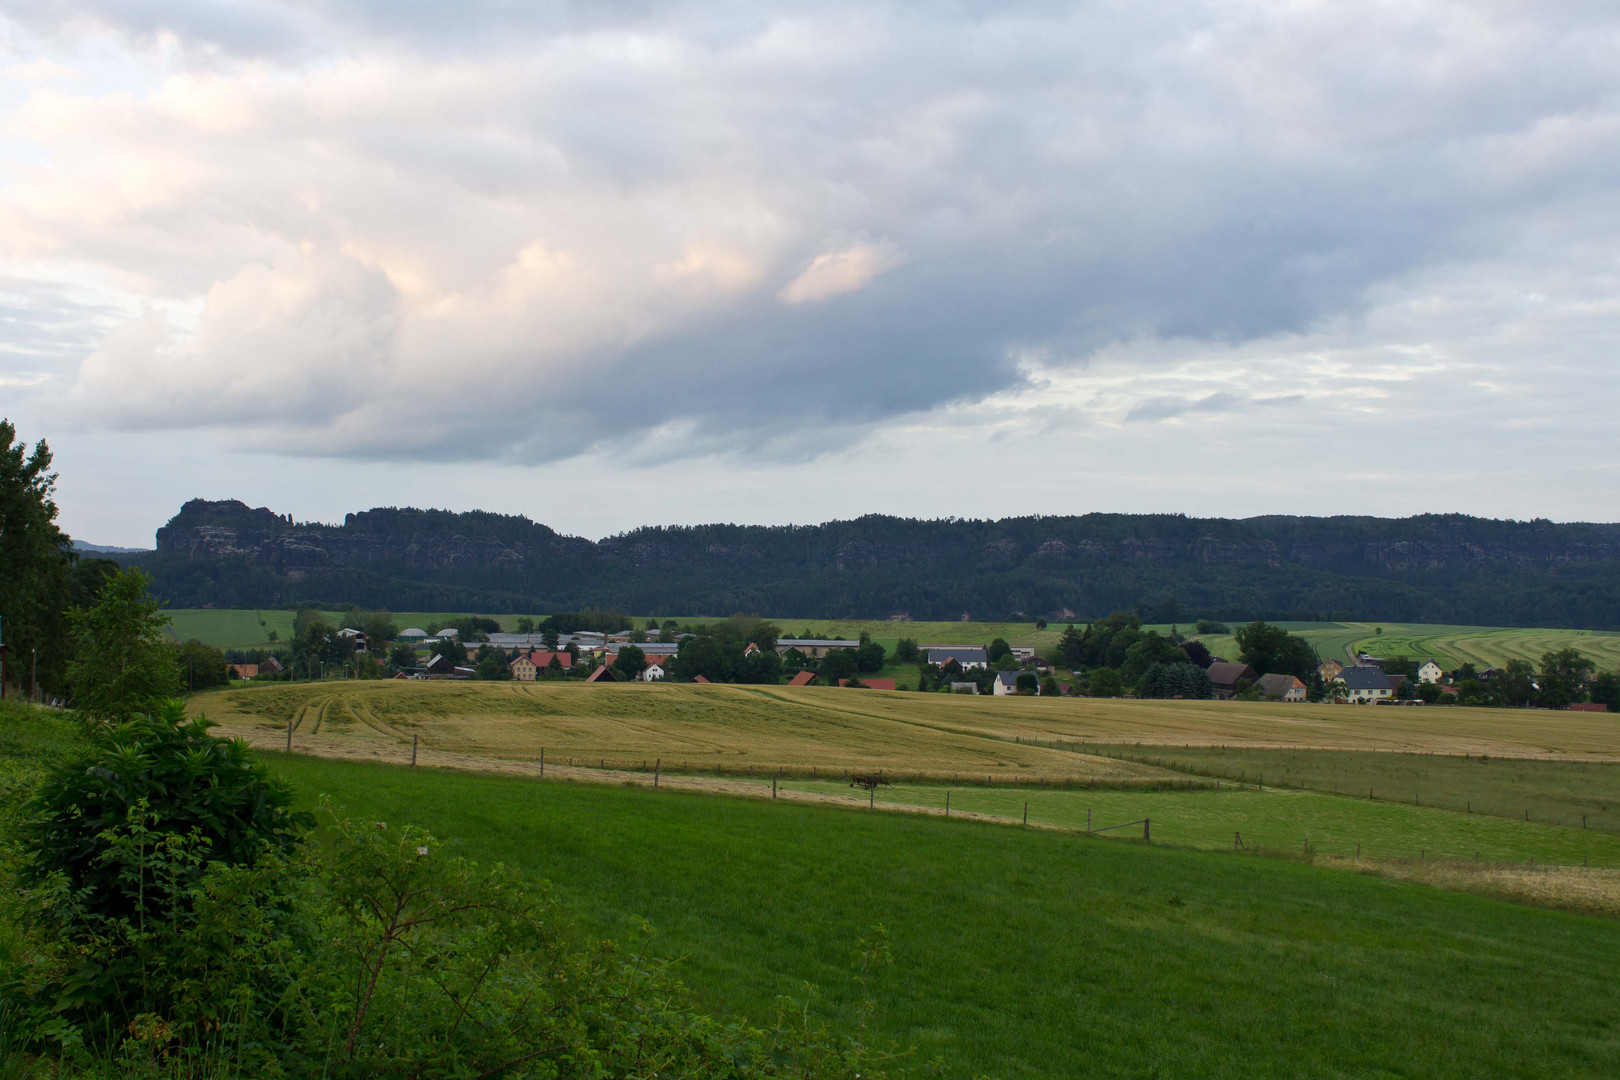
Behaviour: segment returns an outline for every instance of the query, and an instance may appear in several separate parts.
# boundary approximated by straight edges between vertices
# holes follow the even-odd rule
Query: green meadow
[[[363,819],[421,823],[480,859],[502,861],[550,880],[595,929],[676,961],[702,1007],[726,1016],[771,1017],[780,998],[810,995],[839,1024],[859,1023],[849,953],[873,923],[892,933],[897,962],[879,983],[871,1033],[941,1061],[953,1077],[1609,1077],[1620,1074],[1620,1003],[1612,992],[1613,958],[1620,953],[1620,921],[1547,910],[1315,865],[954,819],[605,785],[572,784],[271,755],[311,804],[321,792]],[[1273,793],[1233,793],[1230,806],[1309,798]],[[1228,797],[1196,795],[1210,807]],[[1108,806],[1132,815],[1135,803]]]
[[[1406,754],[1356,750],[1154,746],[1087,746],[1089,751],[1206,778],[1221,778],[1329,793],[1463,811],[1506,818],[1620,832],[1620,764],[1612,761],[1550,760],[1470,754]],[[1616,731],[1620,731],[1620,716],[1615,716]]]
[[[875,789],[875,805],[943,811],[948,791],[951,811],[1022,822],[1026,807],[1030,825],[1070,829],[1103,828],[1149,819],[1152,842],[1204,849],[1378,858],[1474,859],[1620,868],[1620,834],[1384,801],[1303,791],[1227,787],[1223,790],[1155,791],[896,784]],[[844,796],[857,806],[869,800],[864,789],[854,792],[845,783],[792,780],[781,783],[781,789]],[[1141,838],[1143,829],[1140,825],[1112,830],[1113,836]]]
[[[1479,668],[1502,665],[1513,658],[1536,663],[1544,653],[1570,647],[1593,659],[1601,670],[1620,670],[1620,633],[1584,630],[1378,623],[1279,623],[1312,644],[1323,658],[1343,661],[1357,651],[1384,658],[1402,656],[1418,661],[1431,658],[1449,671],[1467,662]],[[1236,659],[1239,651],[1234,637],[1212,635],[1202,638],[1213,653]]]

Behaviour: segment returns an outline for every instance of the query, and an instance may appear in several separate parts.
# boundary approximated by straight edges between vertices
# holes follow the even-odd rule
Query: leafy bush
[[[207,719],[186,720],[183,703],[170,700],[156,713],[92,732],[90,748],[53,771],[32,803],[27,831],[33,857],[24,874],[33,885],[60,874],[87,910],[101,916],[124,917],[159,909],[169,900],[153,869],[129,864],[146,856],[128,849],[132,837],[178,837],[205,854],[204,862],[250,866],[264,851],[290,852],[313,819],[290,809],[293,794],[283,782],[271,778],[243,741],[213,737]],[[202,862],[189,877],[200,878]]]

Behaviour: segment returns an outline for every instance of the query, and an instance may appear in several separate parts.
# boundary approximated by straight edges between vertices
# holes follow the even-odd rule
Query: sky
[[[1610,2],[969,2],[420,2],[416,0],[9,0],[0,13],[0,413],[55,450],[62,526],[87,542],[143,547],[186,498],[235,498],[311,521],[383,504],[506,511],[593,539],[644,524],[813,522],[879,512],[931,518],[1146,511],[1208,515],[1466,512],[1502,518],[1620,519],[1620,8]]]

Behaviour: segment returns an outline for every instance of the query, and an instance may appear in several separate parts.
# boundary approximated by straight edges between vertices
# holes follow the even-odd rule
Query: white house
[[[1381,670],[1368,666],[1346,667],[1340,674],[1338,680],[1345,687],[1345,694],[1351,703],[1364,704],[1393,698],[1393,692],[1389,678]]]
[[[663,681],[667,676],[664,668],[658,661],[650,661],[638,677],[639,681],[649,682],[656,681]]]
[[[1443,674],[1442,669],[1430,658],[1416,668],[1416,677],[1419,682],[1426,683],[1438,683]]]
[[[1004,671],[998,672],[992,684],[992,691],[995,696],[1006,696],[1018,694],[1017,680],[1020,674],[1025,674],[1019,671]]]

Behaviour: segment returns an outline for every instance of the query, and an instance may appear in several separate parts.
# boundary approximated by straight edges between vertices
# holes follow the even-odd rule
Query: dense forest
[[[342,525],[306,523],[237,502],[193,501],[158,532],[155,552],[116,556],[151,572],[157,592],[175,606],[279,606],[305,601],[407,610],[533,612],[598,607],[647,613],[706,614],[748,612],[781,618],[909,617],[919,620],[1088,617],[1128,609],[1151,621],[1185,621],[1192,618],[1349,619],[1620,629],[1620,525],[1505,521],[1462,516],[1204,519],[1175,515],[1038,516],[995,520],[915,520],[875,515],[811,526],[646,527],[597,541],[563,535],[521,516],[389,508],[350,514]]]

